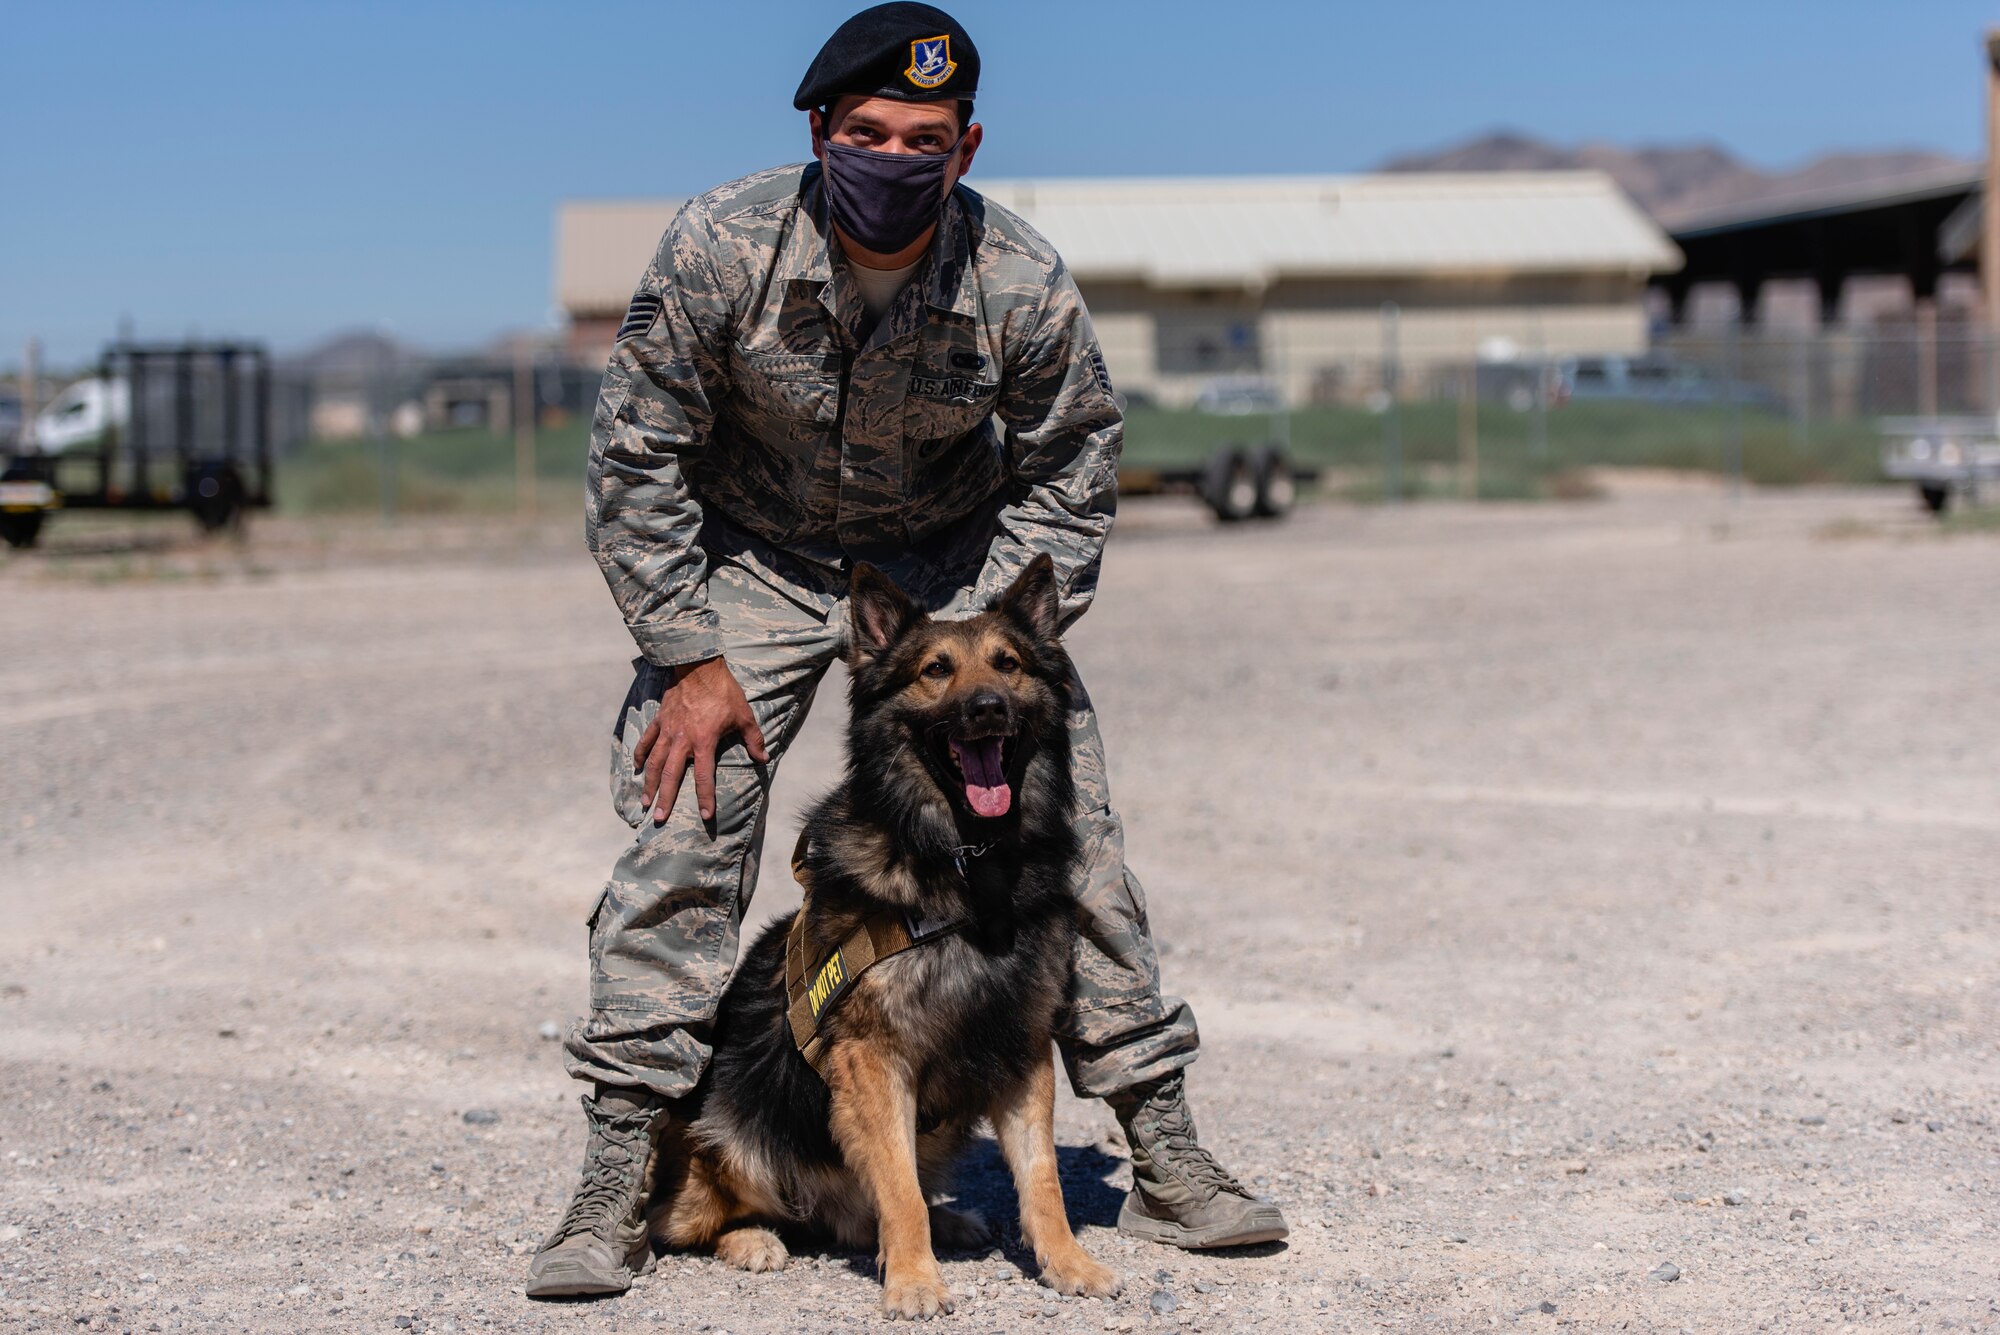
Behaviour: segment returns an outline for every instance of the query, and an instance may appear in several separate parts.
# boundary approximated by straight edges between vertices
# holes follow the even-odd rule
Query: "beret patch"
[[[929,90],[939,87],[949,80],[957,69],[957,63],[951,59],[949,33],[932,37],[912,40],[910,44],[910,63],[903,76],[916,87]]]
[[[659,295],[648,292],[641,292],[634,296],[616,335],[617,341],[649,332],[662,311],[663,301]]]

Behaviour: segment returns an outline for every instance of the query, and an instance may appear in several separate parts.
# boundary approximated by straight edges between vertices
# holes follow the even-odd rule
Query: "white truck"
[[[94,376],[77,381],[60,392],[35,418],[34,442],[43,453],[58,454],[72,449],[99,445],[110,432],[124,429],[130,421],[130,391],[127,382]]]

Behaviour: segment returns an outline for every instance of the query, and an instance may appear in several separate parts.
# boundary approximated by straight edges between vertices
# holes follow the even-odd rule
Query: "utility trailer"
[[[1309,485],[1318,479],[1317,470],[1296,466],[1278,443],[1270,442],[1255,445],[1227,444],[1216,447],[1204,461],[1154,457],[1144,442],[1128,439],[1118,478],[1122,495],[1191,494],[1199,497],[1222,522],[1282,518],[1292,507],[1300,485]]]
[[[16,449],[0,467],[0,537],[12,548],[33,547],[48,517],[58,510],[187,510],[204,532],[218,532],[241,523],[247,510],[271,505],[271,366],[268,352],[260,345],[232,343],[143,344],[123,343],[106,348],[96,375],[126,406],[96,439],[53,452]]]
[[[1941,514],[1949,508],[1955,493],[1976,504],[1982,484],[2000,481],[2000,420],[1992,416],[1883,418],[1879,424],[1883,439],[1881,459],[1884,474],[1892,479],[1914,482],[1922,501],[1933,513]]]

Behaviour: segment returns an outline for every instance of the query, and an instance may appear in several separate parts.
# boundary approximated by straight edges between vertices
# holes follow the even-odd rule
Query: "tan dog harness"
[[[964,919],[938,920],[886,908],[871,914],[825,958],[808,964],[805,934],[806,908],[803,903],[788,933],[786,952],[786,988],[789,1023],[796,1048],[825,1080],[826,1041],[819,1029],[822,1020],[868,968],[888,957],[943,936],[963,925]],[[809,903],[812,888],[805,863],[809,840],[802,831],[792,857],[792,871]]]

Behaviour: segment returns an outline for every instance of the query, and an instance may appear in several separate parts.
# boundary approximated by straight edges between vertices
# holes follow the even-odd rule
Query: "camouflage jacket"
[[[1039,550],[1055,557],[1068,618],[1089,604],[1114,510],[1123,425],[1082,299],[1059,256],[1031,226],[961,185],[953,190],[926,258],[872,331],[847,262],[828,245],[817,164],[764,171],[690,200],[666,231],[620,329],[594,416],[587,475],[587,539],[643,656],[660,665],[693,662],[720,653],[720,633],[703,591],[711,558],[747,565],[825,613],[840,599],[853,560],[871,560],[931,607],[970,610],[1004,587]]]

